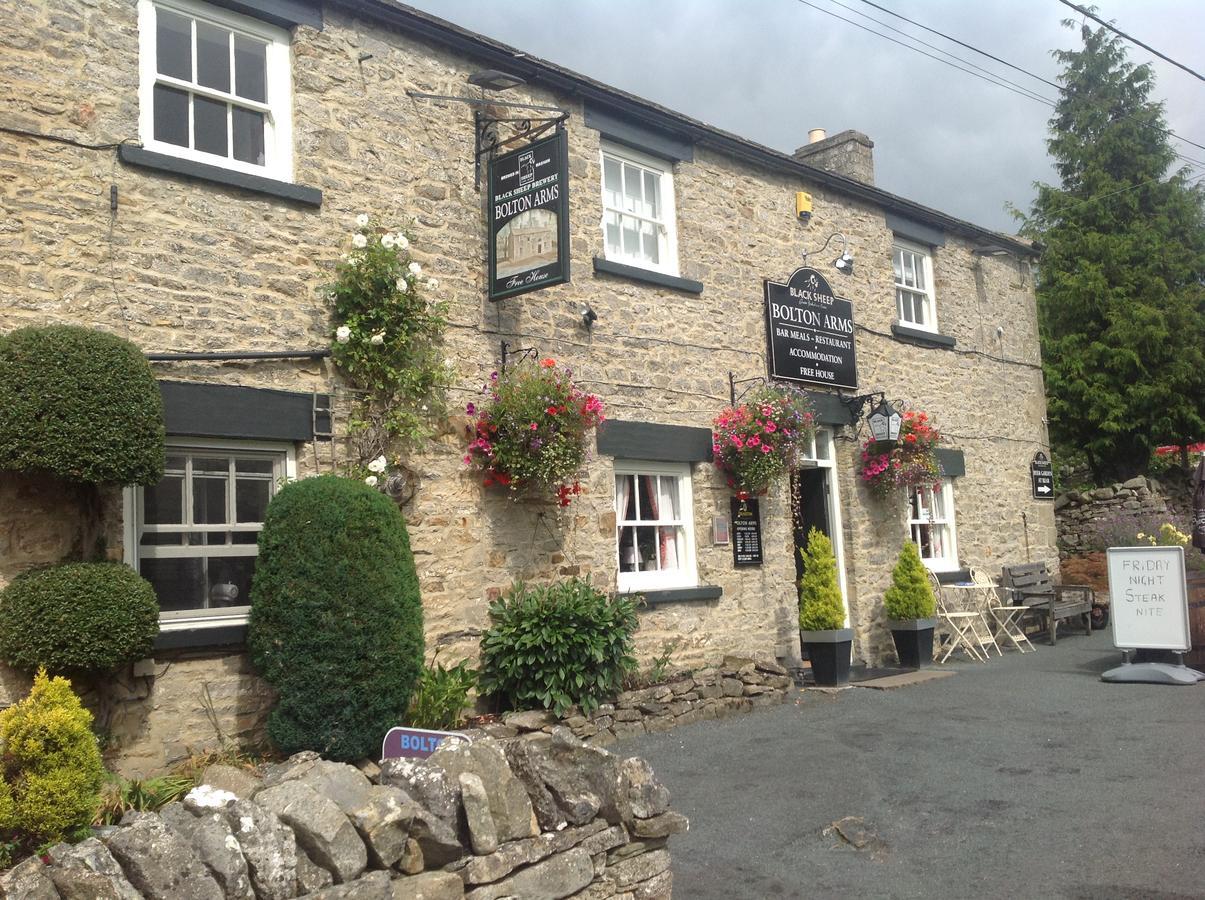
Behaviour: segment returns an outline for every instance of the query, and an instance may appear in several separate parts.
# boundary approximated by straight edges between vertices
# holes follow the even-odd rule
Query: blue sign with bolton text
[[[382,746],[381,760],[404,758],[424,759],[428,757],[440,746],[449,739],[468,742],[469,738],[462,733],[429,730],[405,727],[392,727],[385,736]]]

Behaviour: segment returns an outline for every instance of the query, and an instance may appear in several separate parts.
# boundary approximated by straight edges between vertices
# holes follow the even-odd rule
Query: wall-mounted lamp
[[[848,248],[848,241],[843,233],[833,233],[828,237],[818,253],[823,253],[835,237],[842,241],[842,254],[831,264],[842,274],[849,275],[853,274],[854,262],[853,258]],[[806,266],[809,254],[805,247],[803,254],[803,261]]]
[[[593,324],[598,318],[597,314],[588,303],[584,303],[581,308],[580,313],[583,326],[587,329],[591,329]]]
[[[484,90],[497,91],[503,91],[526,83],[524,79],[495,69],[488,69],[474,72],[467,78],[468,83]]]
[[[867,419],[874,440],[881,443],[886,442],[893,443],[898,441],[902,420],[900,413],[883,397],[879,404]]]

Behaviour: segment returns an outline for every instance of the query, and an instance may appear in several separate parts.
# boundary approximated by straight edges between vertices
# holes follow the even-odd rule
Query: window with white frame
[[[620,591],[645,590],[692,587],[697,585],[692,517],[692,498],[689,465],[617,460],[615,464],[615,504],[617,524],[618,586]]]
[[[893,265],[898,317],[901,324],[933,332],[937,331],[935,300],[932,282],[932,258],[929,248],[905,241],[896,237],[893,248]]]
[[[671,275],[678,275],[672,163],[604,142],[602,149],[603,227],[606,259]]]
[[[284,29],[195,0],[139,0],[140,70],[140,135],[146,149],[288,182],[292,177],[290,38]]]
[[[949,482],[942,482],[936,486],[928,485],[915,487],[909,490],[909,524],[912,540],[918,547],[922,560],[928,568],[934,571],[953,571],[958,569],[954,505],[952,488]]]
[[[165,626],[201,619],[245,617],[258,548],[257,544],[268,504],[284,479],[294,474],[291,450],[266,444],[229,445],[168,443],[164,476],[156,486],[127,489],[127,561],[154,586]]]

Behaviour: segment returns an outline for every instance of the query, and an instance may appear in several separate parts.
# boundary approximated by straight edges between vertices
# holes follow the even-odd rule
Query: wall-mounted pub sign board
[[[771,378],[851,389],[857,387],[853,309],[851,301],[836,297],[826,279],[815,269],[804,267],[796,270],[785,284],[768,280],[764,281],[768,351]]]
[[[731,539],[735,567],[757,566],[763,564],[762,535],[759,502],[756,498],[741,499],[734,497],[731,501]]]
[[[1051,462],[1044,452],[1038,450],[1031,461],[1031,478],[1032,496],[1036,499],[1054,499],[1054,484],[1053,471]]]
[[[558,130],[555,134],[492,159],[489,165],[488,223],[489,300],[497,300],[569,281],[568,157],[566,132]]]

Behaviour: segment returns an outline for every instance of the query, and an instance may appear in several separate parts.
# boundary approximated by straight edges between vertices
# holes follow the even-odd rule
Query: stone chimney
[[[852,130],[846,130],[827,138],[824,129],[814,129],[809,132],[809,143],[797,149],[792,156],[805,164],[874,186],[873,142],[863,133]]]

